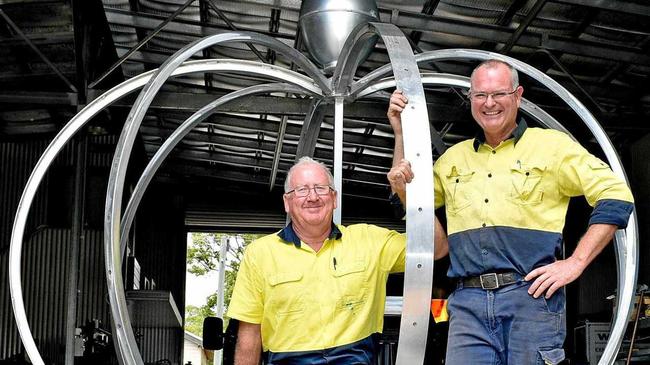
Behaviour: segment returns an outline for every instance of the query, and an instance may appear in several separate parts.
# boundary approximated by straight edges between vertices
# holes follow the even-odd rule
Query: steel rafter
[[[421,13],[427,15],[432,15],[439,4],[440,0],[428,0],[423,6]],[[412,31],[410,34],[410,40],[412,40],[412,45],[417,45],[421,38],[423,32],[417,31]],[[420,48],[418,51],[420,54],[422,51]]]
[[[495,24],[495,25],[505,27],[509,25],[516,14],[527,2],[527,0],[513,0],[505,11],[500,15]],[[479,48],[482,49],[491,49],[495,47],[495,42],[490,42],[484,41]]]
[[[88,86],[93,89],[95,87],[130,57],[134,53],[137,51],[150,40],[156,36],[164,27],[184,11],[188,6],[192,4],[195,0],[188,0],[183,4],[173,13],[166,19],[157,26],[154,30],[141,40],[121,57],[106,71]]]
[[[287,115],[282,115],[278,129],[278,135],[273,160],[273,165],[269,179],[269,191],[271,191],[274,187],[277,175],[279,163],[285,138],[285,132],[287,127],[288,117]],[[280,26],[280,9],[276,8],[271,8],[271,15],[269,21],[269,32],[272,34],[277,34]],[[266,59],[268,63],[275,64],[276,58],[276,52],[270,48],[267,51]],[[295,65],[291,64],[291,71],[295,70]],[[293,49],[296,49],[295,45]],[[298,38],[296,38],[297,43]]]
[[[108,16],[110,23],[124,26],[140,28],[151,30],[156,28],[160,22],[166,19],[165,17],[155,14],[140,12],[136,12],[114,8],[105,8],[105,11]],[[166,26],[165,31],[176,34],[202,37],[221,32],[225,32],[228,30],[215,23],[194,21],[186,19],[175,19]],[[281,39],[296,39],[291,35],[280,33],[272,36]],[[253,29],[242,27],[238,29],[242,31],[252,31]],[[254,30],[263,34],[270,35],[269,32]]]
[[[199,0],[199,6],[200,12],[199,10],[201,24],[209,23],[210,18],[209,9],[206,0]],[[213,88],[213,78],[211,73],[204,73],[204,80],[207,91]],[[202,51],[203,57],[204,59],[208,59],[212,58],[211,49],[207,48]]]
[[[553,0],[553,2],[587,7],[591,8],[636,15],[644,15],[650,18],[650,6],[646,5],[647,2],[616,1],[590,0]]]
[[[529,11],[525,18],[519,25],[514,33],[510,38],[505,45],[500,51],[505,54],[509,53],[522,35],[537,16],[548,0],[537,0],[533,7]]]
[[[380,8],[380,18],[384,21],[389,21],[403,29],[416,30],[436,34],[441,33],[457,35],[505,44],[511,38],[515,30],[499,26],[473,23],[468,21],[433,15],[424,15],[419,13]],[[544,34],[527,30],[518,38],[517,45],[526,48],[545,48],[552,51],[558,51],[579,56],[599,58],[613,61],[644,65],[650,64],[650,56],[636,47],[628,47],[614,44],[576,39],[564,36]]]
[[[608,84],[618,76],[622,71],[626,70],[630,70],[633,66],[626,63],[619,63],[617,66],[609,70],[599,81],[600,83],[604,83]],[[650,35],[637,45],[638,48],[647,53],[650,49]]]
[[[0,7],[0,17],[2,17],[8,25],[19,37],[25,41],[25,42],[47,65],[74,93],[79,92],[72,82],[65,77],[61,72],[34,44],[22,31],[11,19]]]
[[[548,57],[558,68],[560,70],[565,74],[582,94],[601,112],[606,111],[595,99],[581,84],[570,72],[552,52],[544,49],[540,49],[535,52],[541,54],[542,54]]]
[[[235,31],[239,30],[230,20],[216,5],[212,0],[206,0],[209,7],[216,12],[219,17],[226,23],[231,30]],[[263,62],[268,63],[266,59],[261,53],[252,43],[246,42],[245,44],[249,47],[254,54]]]

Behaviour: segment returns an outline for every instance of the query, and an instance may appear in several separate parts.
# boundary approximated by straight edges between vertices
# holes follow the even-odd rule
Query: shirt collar
[[[279,232],[276,234],[286,243],[293,243],[299,249],[301,245],[301,241],[293,229],[291,222],[286,226]],[[333,238],[340,239],[342,235],[342,233],[336,225],[332,221],[331,226],[331,230],[330,234],[328,238],[331,239]]]
[[[513,138],[515,146],[521,138],[528,127],[526,122],[524,118],[520,118],[516,128],[513,131],[511,135],[508,139]],[[475,152],[478,152],[480,145],[485,143],[485,137],[484,133],[478,133],[474,139],[473,146]]]

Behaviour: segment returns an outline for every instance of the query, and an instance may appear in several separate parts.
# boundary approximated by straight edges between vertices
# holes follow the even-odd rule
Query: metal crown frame
[[[273,38],[256,33],[236,32],[205,37],[181,49],[158,69],[133,78],[113,88],[86,106],[59,132],[38,161],[24,189],[15,218],[10,245],[9,266],[10,291],[15,318],[23,344],[32,364],[41,365],[43,361],[34,342],[25,313],[20,276],[20,260],[25,224],[35,193],[47,170],[67,142],[97,113],[129,93],[143,87],[126,121],[116,149],[108,184],[105,214],[105,263],[115,343],[120,363],[142,365],[143,361],[137,347],[127,310],[120,267],[123,247],[141,197],[159,166],[176,144],[195,126],[203,120],[220,104],[245,95],[274,92],[300,93],[312,96],[316,100],[335,100],[334,172],[336,189],[341,193],[343,111],[344,101],[351,101],[389,87],[397,86],[409,95],[409,105],[403,117],[413,121],[405,124],[406,158],[410,160],[418,178],[407,187],[409,195],[417,194],[420,199],[407,202],[407,262],[397,364],[422,364],[424,357],[429,315],[429,305],[433,268],[433,180],[430,171],[432,163],[429,125],[422,84],[439,84],[461,87],[468,87],[467,77],[439,74],[420,74],[416,63],[434,60],[459,59],[482,60],[490,58],[501,59],[540,82],[563,99],[580,117],[590,129],[603,149],[614,172],[627,181],[622,165],[611,143],[597,121],[577,99],[549,77],[528,65],[506,56],[489,52],[459,49],[427,52],[414,56],[406,38],[396,26],[388,24],[370,23],[356,28],[345,43],[332,80],[326,80],[320,71],[300,53]],[[144,171],[121,219],[121,205],[126,169],[135,136],[146,111],[156,93],[169,77],[195,72],[243,71],[287,82],[254,86],[234,92],[208,104],[187,119],[160,148]],[[612,364],[620,346],[632,305],[638,262],[638,241],[636,216],[633,212],[627,229],[616,233],[618,280],[618,308],[609,340],[599,364]],[[191,55],[206,48],[227,42],[246,42],[263,45],[284,54],[301,68],[307,76],[271,65],[237,60],[209,60],[185,62]],[[353,77],[360,60],[361,45],[366,38],[380,35],[392,61],[355,82]],[[521,108],[546,126],[566,131],[559,122],[525,99]],[[392,69],[394,79],[379,80]],[[336,222],[340,221],[340,204],[336,214]],[[303,132],[313,133],[319,129],[313,127]]]

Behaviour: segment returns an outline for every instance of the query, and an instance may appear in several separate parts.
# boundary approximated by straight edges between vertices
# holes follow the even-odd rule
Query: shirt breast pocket
[[[332,273],[333,276],[340,293],[343,295],[353,294],[357,293],[367,286],[366,277],[367,264],[365,259],[360,258],[347,262],[338,262]]]
[[[472,194],[471,185],[473,181],[475,173],[474,171],[466,171],[458,169],[456,166],[452,166],[450,173],[446,177],[447,193],[446,197],[447,201],[447,212],[454,215],[472,204]]]
[[[303,273],[299,272],[282,272],[270,276],[268,280],[270,287],[269,300],[277,315],[285,315],[302,313],[305,309],[303,291],[303,282],[302,284]]]
[[[544,195],[543,184],[542,184],[546,170],[546,166],[538,164],[534,164],[524,165],[519,162],[511,167],[510,171],[511,175],[512,189],[510,195],[510,199],[517,204],[522,205],[533,205],[541,203],[543,200]]]
[[[359,259],[349,262],[339,262],[332,273],[338,290],[339,297],[336,304],[337,312],[342,311],[350,313],[356,313],[363,306],[367,299],[368,293],[367,271],[368,265],[364,259]]]

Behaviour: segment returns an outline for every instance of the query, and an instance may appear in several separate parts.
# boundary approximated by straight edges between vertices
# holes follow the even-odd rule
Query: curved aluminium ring
[[[123,257],[129,232],[137,210],[145,191],[158,169],[162,164],[165,159],[173,149],[191,130],[208,117],[218,107],[228,102],[244,96],[276,92],[300,94],[305,93],[305,90],[296,86],[283,83],[258,84],[229,93],[205,105],[183,122],[166,140],[155,153],[143,171],[132,193],[126,208],[124,212],[124,216],[121,224],[121,237],[120,241],[121,251],[121,257]]]
[[[13,311],[20,337],[26,352],[32,363],[36,365],[44,365],[43,360],[35,344],[26,315],[22,291],[21,276],[21,254],[26,221],[35,195],[40,184],[53,161],[70,139],[93,117],[102,110],[116,101],[143,86],[149,81],[156,70],[152,70],[132,78],[114,87],[91,102],[70,120],[52,140],[35,166],[27,182],[18,205],[14,221],[10,243],[9,258],[9,280]],[[313,83],[311,79],[281,67],[249,61],[227,60],[202,60],[186,62],[174,71],[172,75],[176,76],[199,72],[212,72],[228,70],[244,70],[248,72],[256,72],[279,79],[292,79],[294,83],[304,89],[309,93],[318,94],[322,93],[321,89]]]
[[[386,35],[395,36],[403,36],[403,34],[398,28],[393,25],[387,25],[379,23],[362,23],[355,27],[351,32],[344,44],[339,55],[333,75],[331,79],[332,90],[335,95],[344,95],[351,84],[364,52],[364,48],[368,39],[373,37],[381,31]],[[391,64],[387,64],[388,68],[389,71]],[[392,45],[385,44],[387,47]],[[412,50],[409,54],[413,55]],[[379,25],[380,28],[375,27]]]
[[[182,48],[164,62],[140,92],[127,117],[116,147],[108,180],[104,216],[104,253],[106,276],[112,318],[115,325],[113,337],[118,351],[121,364],[143,364],[142,358],[139,353],[128,314],[123,285],[121,270],[114,270],[115,264],[121,262],[120,236],[121,206],[126,171],[137,132],[147,110],[158,91],[177,67],[184,61],[203,49],[225,43],[246,41],[255,44],[260,44],[284,54],[299,65],[323,90],[329,92],[329,87],[316,67],[303,55],[294,49],[271,37],[251,32],[234,32],[209,36],[198,40]]]
[[[337,201],[337,207],[334,212],[333,221],[338,224],[341,222],[342,210],[342,167],[343,145],[343,130],[344,96],[347,88],[353,79],[357,67],[367,44],[366,40],[370,37],[375,37],[374,28],[371,24],[363,23],[355,27],[348,36],[342,48],[338,58],[331,82],[334,99],[334,129],[333,150],[334,154],[333,165],[334,186],[336,190],[340,192],[336,197]]]
[[[541,83],[567,103],[570,108],[575,111],[592,133],[603,150],[614,173],[629,184],[621,162],[615,149],[603,129],[593,116],[580,101],[557,82],[545,74],[529,65],[510,57],[496,53],[486,51],[465,49],[451,49],[426,52],[416,55],[417,63],[436,60],[463,59],[478,60],[497,59],[507,62],[519,71],[524,73]],[[638,257],[639,243],[636,213],[634,210],[631,215],[626,229],[617,231],[614,239],[616,247],[618,279],[617,290],[617,311],[613,320],[609,338],[599,363],[601,365],[613,364],[615,360],[622,341],[629,316],[632,310],[638,269]],[[353,96],[390,71],[390,65],[385,65],[370,73],[350,86],[350,92]]]
[[[409,160],[416,177],[406,188],[408,196],[417,196],[419,199],[408,199],[406,205],[406,224],[407,238],[403,304],[396,364],[422,364],[424,360],[428,331],[431,292],[433,283],[434,249],[433,175],[430,173],[432,164],[431,141],[430,127],[424,91],[416,61],[409,43],[401,30],[392,24],[378,23],[358,25],[348,37],[341,52],[332,80],[332,87],[336,95],[341,95],[347,92],[359,63],[364,41],[376,34],[382,38],[388,52],[395,81],[399,88],[409,96],[409,105],[402,113],[402,118],[412,121],[403,125],[404,145],[405,158]]]

